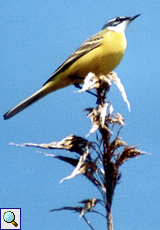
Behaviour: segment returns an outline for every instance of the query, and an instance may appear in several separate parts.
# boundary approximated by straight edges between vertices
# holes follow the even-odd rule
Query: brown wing
[[[53,74],[44,84],[44,85],[48,83],[50,81],[60,73],[67,69],[68,67],[78,59],[92,50],[100,46],[102,40],[104,35],[106,32],[107,31],[103,30],[93,36],[87,40],[74,52],[61,64]]]

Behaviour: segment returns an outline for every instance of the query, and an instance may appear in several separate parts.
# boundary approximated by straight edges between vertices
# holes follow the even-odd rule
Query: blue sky
[[[1,141],[0,162],[0,208],[22,208],[22,230],[33,229],[46,230],[66,229],[73,230],[88,229],[87,225],[75,214],[65,212],[49,213],[50,209],[60,207],[64,205],[77,205],[77,202],[90,197],[97,197],[98,193],[84,178],[80,176],[72,180],[59,184],[60,180],[71,173],[73,168],[59,161],[37,154],[37,150],[33,148],[20,148],[9,145],[10,142],[19,143],[30,142],[41,143],[45,142],[58,141],[72,133],[85,137],[90,128],[90,123],[83,113],[83,109],[94,104],[93,98],[89,95],[76,93],[73,86],[60,90],[46,97],[10,120],[4,121],[2,117],[5,112],[40,88],[58,66],[85,40],[100,30],[105,23],[113,17],[122,15],[131,16],[141,13],[140,17],[131,24],[127,32],[128,47],[123,60],[116,70],[117,73],[125,87],[131,106],[130,114],[117,89],[113,86],[108,99],[113,102],[115,112],[120,112],[125,118],[126,125],[121,132],[122,138],[131,145],[138,145],[140,149],[151,154],[129,161],[121,168],[122,176],[121,182],[116,189],[113,206],[114,229],[125,230],[159,230],[160,220],[158,216],[160,200],[159,191],[160,174],[159,165],[159,133],[160,127],[159,118],[160,114],[159,65],[159,39],[160,35],[159,28],[159,14],[160,4],[159,0],[151,1],[130,1],[126,0],[98,1],[93,0],[69,1],[56,0],[41,1],[25,1],[1,0],[0,15],[0,46],[1,54],[0,74],[1,96],[0,105],[1,109],[0,130]],[[97,230],[105,229],[105,221],[101,218],[87,215]],[[55,154],[61,152],[51,151]]]

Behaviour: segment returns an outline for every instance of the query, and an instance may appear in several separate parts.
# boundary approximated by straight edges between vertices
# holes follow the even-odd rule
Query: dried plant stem
[[[115,187],[114,186],[114,190],[110,184],[107,190],[108,192],[106,195],[106,201],[107,199],[106,204],[107,202],[106,206],[106,210],[107,214],[106,213],[107,221],[107,229],[109,230],[113,230],[113,224],[112,213],[111,208],[113,196]]]
[[[85,176],[100,192],[102,199],[93,197],[82,200],[78,206],[65,206],[61,208],[52,209],[51,212],[66,210],[77,212],[84,220],[91,230],[95,230],[86,216],[89,213],[96,213],[107,219],[107,230],[113,230],[113,221],[111,208],[115,189],[121,177],[121,173],[119,171],[120,166],[128,160],[139,156],[145,154],[145,153],[137,149],[136,146],[130,146],[121,139],[119,135],[121,129],[124,125],[124,119],[120,113],[113,114],[113,107],[107,100],[107,93],[109,92],[112,80],[117,85],[130,110],[130,106],[125,93],[124,88],[116,74],[112,73],[106,76],[101,76],[97,77],[91,73],[86,77],[84,86],[80,91],[87,91],[92,89],[96,89],[96,98],[97,96],[96,108],[87,108],[85,110],[92,123],[92,127],[89,134],[96,132],[96,142],[91,142],[81,137],[72,134],[58,142],[52,142],[48,144],[44,143],[40,144],[31,143],[27,143],[20,145],[15,144],[22,147],[27,146],[37,147],[45,149],[61,149],[66,150],[71,153],[75,153],[77,155],[63,156],[64,155],[44,154],[47,156],[60,160],[73,166],[75,168],[70,175],[62,179],[61,182],[71,179],[79,175]],[[105,212],[96,211],[96,205],[101,204],[105,208]],[[114,126],[118,127],[118,131],[114,134]],[[90,92],[91,94],[95,95],[94,93]]]
[[[112,214],[111,209],[107,211],[107,229],[109,230],[113,230],[113,225]]]
[[[107,229],[109,230],[113,230],[113,224],[112,213],[111,209],[112,203],[114,192],[116,185],[116,183],[113,172],[114,168],[111,162],[108,162],[108,168],[106,165],[106,173],[105,171],[106,177],[105,175],[106,181],[106,192],[107,190],[106,197],[106,210],[107,214],[106,212],[107,222]]]
[[[106,205],[107,229],[109,230],[113,230],[113,222],[111,209],[113,196],[116,184],[115,175],[115,169],[111,160],[111,155],[109,149],[111,141],[110,142],[111,135],[109,131],[109,127],[106,122],[106,127],[101,126],[99,127],[99,131],[100,131],[103,143],[103,162],[105,174],[105,179],[106,195]],[[104,88],[98,88],[97,93],[98,97],[97,104],[103,107],[106,101],[106,95],[110,88],[110,85],[107,84]],[[106,90],[103,89],[105,88]]]
[[[95,230],[91,225],[89,221],[87,220],[85,216],[82,216],[85,221],[90,228],[90,229]]]

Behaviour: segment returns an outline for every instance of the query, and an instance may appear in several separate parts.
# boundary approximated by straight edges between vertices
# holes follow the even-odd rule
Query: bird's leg
[[[97,97],[97,94],[92,92],[88,90],[86,92],[96,97]],[[75,83],[74,86],[79,89],[81,89],[83,88],[79,85],[81,84]]]

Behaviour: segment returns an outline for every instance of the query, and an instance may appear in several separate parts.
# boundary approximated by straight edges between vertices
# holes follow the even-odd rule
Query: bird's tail
[[[49,84],[44,85],[40,90],[39,90],[29,97],[14,107],[5,114],[3,115],[4,119],[8,119],[20,112],[24,109],[30,105],[43,97],[52,91],[54,91],[53,87],[52,86],[52,90]]]

